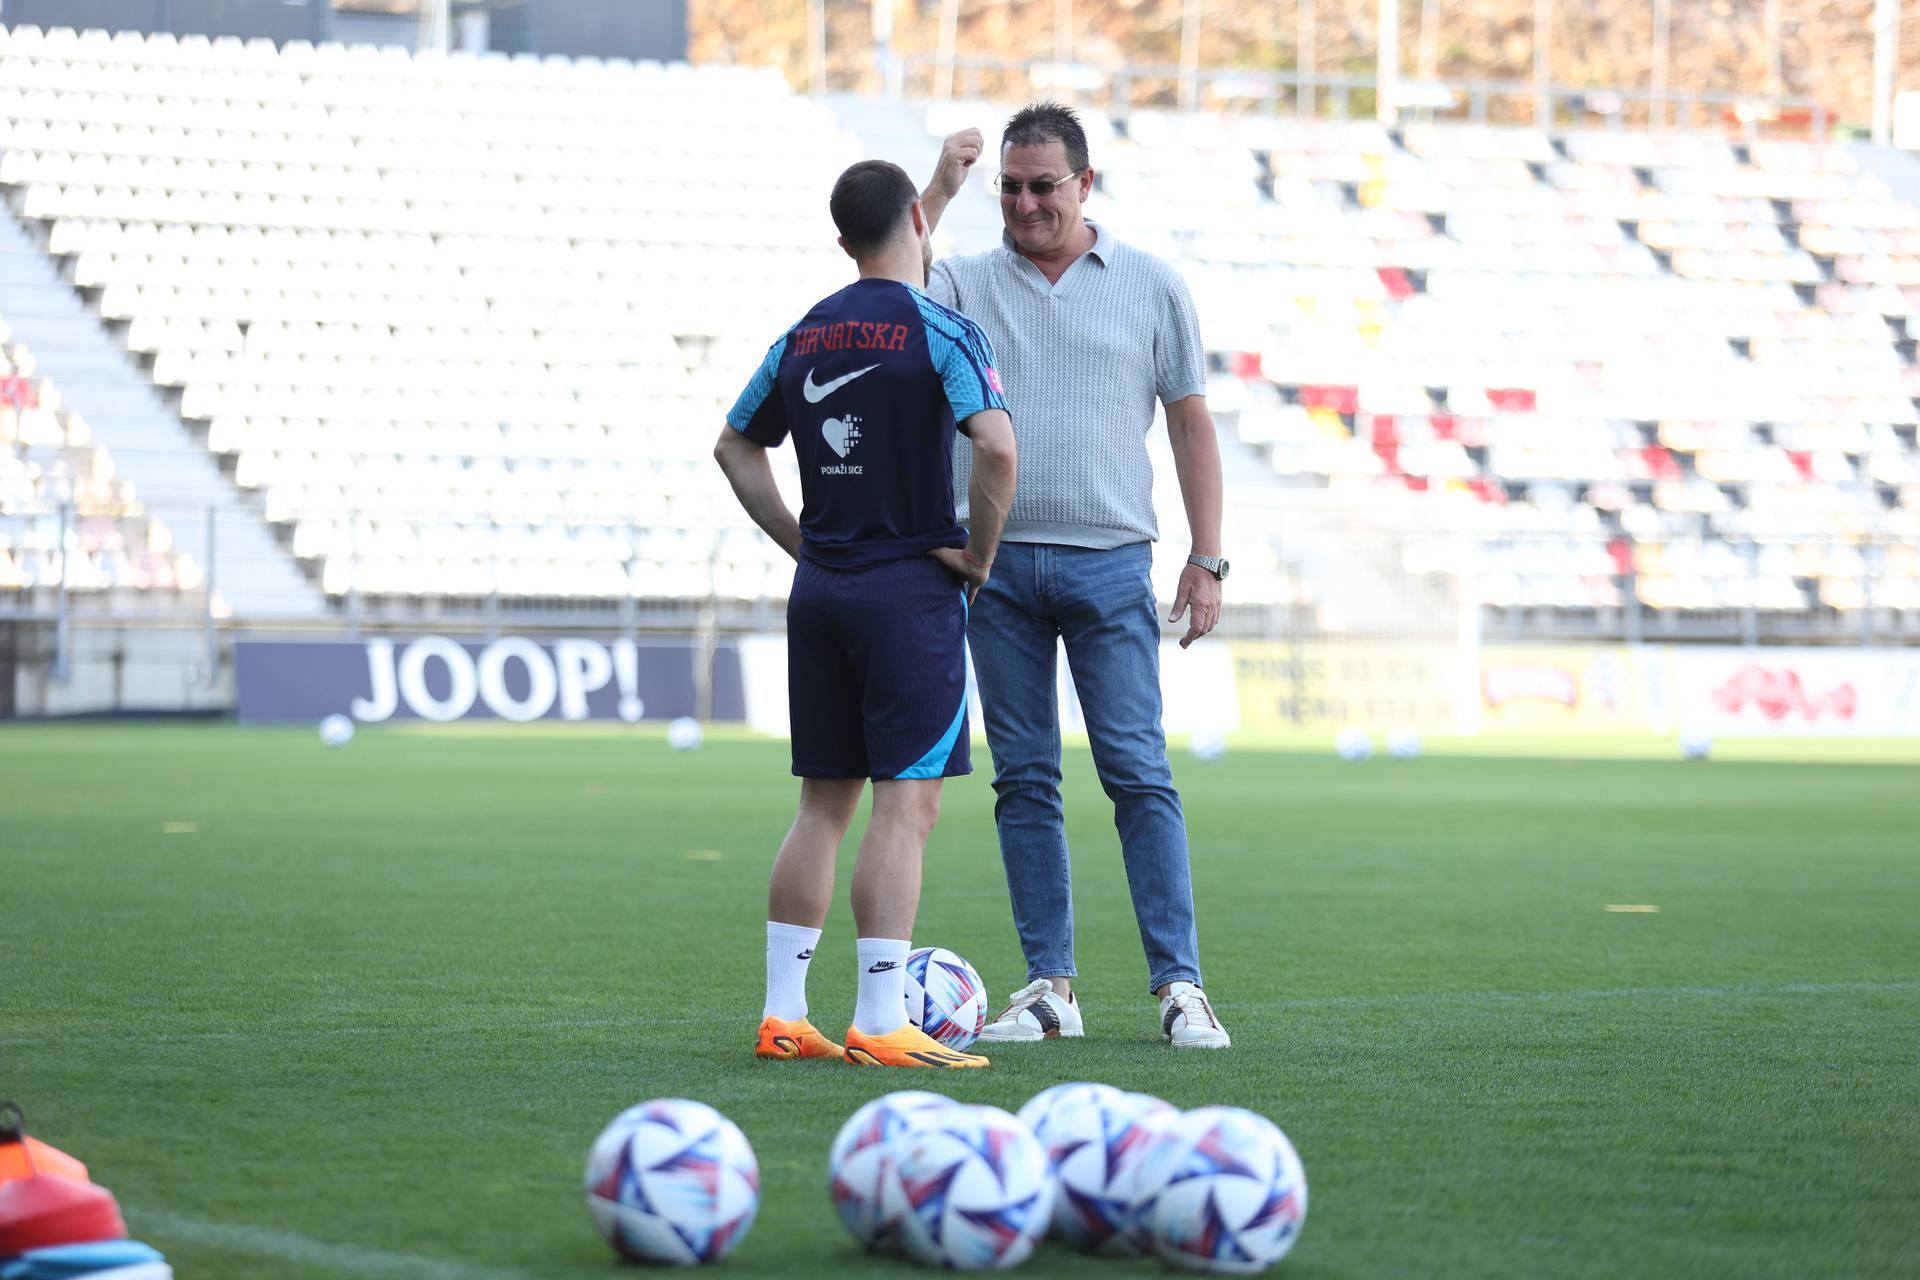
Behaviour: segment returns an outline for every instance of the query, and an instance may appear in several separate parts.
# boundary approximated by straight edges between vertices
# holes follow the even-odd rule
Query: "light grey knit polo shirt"
[[[1002,246],[980,254],[942,259],[931,270],[927,294],[967,315],[985,330],[993,349],[1013,422],[1018,451],[1018,485],[1002,537],[1008,541],[1110,549],[1159,537],[1152,501],[1153,471],[1144,440],[1154,421],[1156,398],[1166,404],[1206,391],[1206,354],[1190,293],[1176,269],[1150,254],[1120,242],[1091,221],[1097,242],[1052,285],[1003,232]],[[964,439],[956,444],[954,483],[960,521],[966,522],[971,453]]]

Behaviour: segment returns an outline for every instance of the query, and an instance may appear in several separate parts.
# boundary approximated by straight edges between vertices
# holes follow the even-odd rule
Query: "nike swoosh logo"
[[[812,378],[813,370],[809,368],[803,383],[803,396],[808,403],[817,403],[851,381],[881,366],[877,363],[847,374],[823,384],[816,384]]]
[[[809,949],[797,954],[796,958],[800,960],[809,960],[814,954],[813,950]]]
[[[881,961],[870,967],[867,971],[872,974],[876,974],[894,969],[898,967],[898,963],[891,961]]]

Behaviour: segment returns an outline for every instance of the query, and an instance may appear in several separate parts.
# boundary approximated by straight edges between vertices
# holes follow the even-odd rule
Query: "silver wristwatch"
[[[1229,571],[1229,562],[1225,558],[1191,554],[1187,558],[1187,563],[1200,567],[1211,573],[1218,580],[1224,581]]]

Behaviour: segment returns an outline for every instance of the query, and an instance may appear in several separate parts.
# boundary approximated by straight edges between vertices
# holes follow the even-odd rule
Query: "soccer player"
[[[975,324],[922,293],[931,256],[929,223],[906,172],[885,161],[861,161],[839,176],[829,202],[841,246],[858,265],[858,280],[819,302],[775,343],[727,417],[715,455],[748,515],[798,562],[787,610],[793,773],[802,779],[799,810],[774,863],[769,894],[766,999],[755,1052],[765,1058],[841,1057],[864,1066],[984,1067],[987,1058],[951,1052],[905,1019],[904,968],[919,897],[924,844],[938,817],[942,778],[970,773],[965,666],[966,613],[973,594],[987,581],[1015,484],[1015,442],[989,343]],[[806,975],[833,895],[836,854],[871,778],[872,810],[853,876],[851,899],[857,930],[858,1003],[842,1049],[807,1020]],[[799,464],[803,503],[797,521],[778,492],[766,452],[791,435]],[[957,523],[952,485],[956,430],[971,438],[970,531]]]

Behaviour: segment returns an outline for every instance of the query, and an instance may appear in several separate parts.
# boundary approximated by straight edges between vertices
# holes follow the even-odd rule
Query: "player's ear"
[[[921,200],[917,198],[911,202],[910,209],[913,231],[917,239],[927,233],[928,227],[926,218]]]
[[[848,244],[845,236],[837,236],[836,241],[849,258],[853,258],[857,261],[858,257]]]

